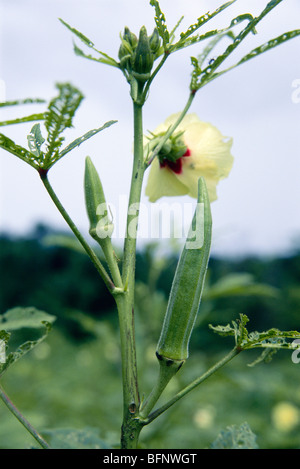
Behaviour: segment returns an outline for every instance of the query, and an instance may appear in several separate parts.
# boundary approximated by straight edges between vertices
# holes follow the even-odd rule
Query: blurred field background
[[[2,313],[16,306],[34,306],[58,317],[48,339],[14,365],[3,378],[2,383],[5,390],[25,416],[40,431],[61,428],[96,428],[109,447],[118,445],[122,408],[121,371],[117,315],[113,302],[88,258],[80,252],[61,245],[61,233],[54,233],[45,226],[39,226],[25,238],[0,235],[0,309]],[[279,352],[269,364],[262,363],[254,367],[247,366],[259,355],[259,350],[242,354],[182,400],[142,432],[140,445],[147,448],[185,449],[208,448],[220,432],[229,425],[240,425],[246,421],[257,436],[257,443],[261,449],[281,449],[300,448],[300,365],[292,362],[290,352]],[[192,337],[190,358],[167,389],[161,402],[202,373],[224,355],[233,346],[231,339],[217,336],[209,329],[208,324],[226,324],[243,313],[250,317],[249,329],[262,331],[274,327],[284,330],[299,329],[300,295],[300,247],[284,257],[261,258],[251,257],[232,260],[211,257],[206,285],[198,321]],[[142,248],[137,257],[136,324],[140,387],[145,393],[149,392],[156,376],[157,368],[155,349],[178,256],[178,246],[174,245],[168,255],[163,256],[157,245],[153,243]],[[0,402],[0,448],[25,448],[35,444],[33,439]]]

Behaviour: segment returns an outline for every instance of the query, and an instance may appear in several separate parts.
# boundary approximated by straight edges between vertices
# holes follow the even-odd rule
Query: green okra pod
[[[115,255],[111,241],[111,238],[113,230],[113,224],[108,215],[108,210],[101,181],[97,171],[89,157],[87,157],[85,165],[84,184],[86,208],[90,224],[89,233],[98,243],[102,249],[112,276],[114,283],[117,288],[122,288],[122,282],[116,256]]]
[[[198,198],[197,205],[188,236],[179,260],[173,281],[166,313],[159,341],[157,347],[157,355],[158,359],[170,364],[174,361],[179,362],[183,362],[188,358],[189,350],[188,350],[190,338],[200,304],[210,252],[212,228],[212,221],[209,198],[204,178],[200,178],[198,185]]]
[[[84,180],[85,198],[87,212],[90,223],[89,233],[100,245],[103,244],[104,240],[111,237],[113,230],[113,225],[108,216],[108,211],[102,185],[97,171],[89,156],[86,159]]]

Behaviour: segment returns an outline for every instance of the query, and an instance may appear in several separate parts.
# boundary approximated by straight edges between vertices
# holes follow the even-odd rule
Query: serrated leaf
[[[211,36],[219,33],[218,30],[211,31],[202,36],[195,36],[191,39],[192,34],[213,18],[222,12],[238,0],[231,0],[218,8],[212,13],[208,12],[197,19],[196,23],[189,26],[189,28],[184,32],[180,34],[180,39],[177,43],[172,46],[171,51],[179,50],[201,40]]]
[[[275,350],[294,350],[294,343],[289,340],[300,339],[300,332],[296,331],[281,331],[275,328],[272,328],[267,331],[261,332],[254,331],[249,333],[246,326],[249,320],[247,316],[241,313],[239,320],[235,321],[232,321],[232,325],[228,324],[225,327],[220,325],[216,326],[209,325],[210,328],[216,333],[222,336],[234,336],[237,349],[241,350],[249,350],[257,348],[261,348],[265,350],[259,358],[255,360],[254,364],[264,361],[270,361],[273,355]]]
[[[155,21],[158,32],[163,42],[163,46],[165,51],[167,50],[167,47],[170,41],[170,36],[166,23],[166,19],[164,14],[161,9],[158,1],[156,0],[150,0],[150,5],[155,7]]]
[[[82,429],[72,429],[68,428],[60,429],[46,430],[42,432],[49,442],[52,449],[108,449],[109,447],[99,436],[99,428],[87,427]]]
[[[298,30],[290,31],[283,34],[269,41],[254,49],[248,54],[243,57],[236,65],[237,66],[244,63],[249,60],[263,53],[272,49],[277,46],[286,42],[289,40],[294,38],[300,35],[300,29]]]
[[[197,68],[198,66],[201,71],[201,68],[204,62],[211,53],[216,46],[222,39],[227,37],[233,41],[235,37],[232,31],[226,31],[228,32],[220,33],[210,41],[200,54],[199,54],[195,60],[197,61]]]
[[[256,435],[252,431],[250,427],[247,422],[246,422],[239,426],[239,427],[235,425],[227,427],[226,430],[221,431],[216,440],[212,443],[210,448],[213,449],[259,449],[259,448],[256,442]]]
[[[35,124],[32,128],[29,135],[27,137],[28,141],[28,145],[31,152],[32,153],[38,158],[40,157],[41,153],[41,147],[45,140],[42,135],[41,133],[40,124]]]
[[[219,55],[216,59],[213,64],[208,66],[196,77],[196,72],[193,72],[193,87],[196,83],[195,91],[199,89],[210,81],[231,70],[237,66],[237,64],[226,69],[218,73],[214,73],[220,66],[232,53],[247,36],[251,33],[255,33],[257,24],[273,9],[284,0],[274,0],[269,2],[265,8],[258,17],[253,17],[249,14],[240,15],[231,21],[231,27],[232,27],[244,20],[248,20],[248,24],[246,26],[235,38],[232,44],[227,47],[223,54]],[[280,44],[279,40],[276,45]],[[254,54],[254,56],[258,54]]]
[[[95,129],[89,131],[83,135],[83,136],[76,139],[67,146],[66,148],[59,152],[59,158],[63,157],[66,154],[70,151],[77,147],[87,140],[95,135],[101,131],[109,127],[115,123],[118,122],[112,120],[105,123],[102,127]]]
[[[48,133],[47,142],[48,140],[47,155],[48,161],[57,155],[64,139],[61,135],[64,130],[71,127],[74,115],[80,104],[83,98],[83,96],[79,90],[68,83],[63,84],[56,84],[59,91],[59,95],[50,101],[46,115],[45,124]]]
[[[2,148],[12,154],[16,156],[24,161],[29,164],[36,169],[39,167],[36,160],[36,156],[32,153],[21,146],[17,145],[14,141],[4,135],[0,133],[0,148]]]

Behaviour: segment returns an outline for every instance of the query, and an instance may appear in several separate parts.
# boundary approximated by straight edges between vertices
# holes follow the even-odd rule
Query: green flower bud
[[[136,35],[130,31],[128,27],[125,27],[123,37],[121,37],[121,41],[122,41],[121,45],[119,49],[118,56],[120,60],[120,64],[121,68],[127,68],[129,62],[132,58],[138,42]]]
[[[188,358],[188,349],[190,337],[192,332],[198,311],[205,279],[210,250],[211,242],[212,222],[208,194],[204,178],[200,178],[198,185],[198,202],[188,238],[186,242],[179,260],[172,286],[166,313],[160,337],[157,348],[157,356],[162,365],[171,366],[173,362],[176,366]]]
[[[144,76],[150,73],[151,69],[152,69],[154,60],[152,52],[150,46],[149,40],[145,26],[143,26],[140,30],[138,44],[135,52],[135,56],[133,64],[133,69],[136,73],[135,75],[138,80],[138,75]]]
[[[161,44],[161,42],[159,34],[157,28],[155,28],[152,34],[149,38],[149,42],[151,50],[154,55],[156,55],[160,48]]]
[[[123,39],[129,43],[133,51],[134,50],[135,50],[137,46],[138,42],[137,36],[129,30],[130,29],[126,26],[124,29]]]

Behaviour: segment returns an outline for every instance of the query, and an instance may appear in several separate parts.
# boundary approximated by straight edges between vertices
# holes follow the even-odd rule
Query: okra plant
[[[29,165],[37,172],[42,184],[60,213],[90,259],[114,300],[118,311],[122,366],[123,412],[120,441],[120,449],[137,449],[141,430],[188,394],[242,351],[259,347],[263,351],[258,361],[268,359],[277,349],[293,349],[292,340],[300,337],[298,331],[281,331],[275,328],[265,332],[248,332],[246,326],[248,319],[243,313],[232,325],[211,326],[214,332],[235,337],[232,350],[218,362],[162,405],[157,404],[170,380],[178,373],[184,373],[189,354],[189,343],[200,305],[210,253],[212,230],[212,219],[210,205],[216,198],[216,187],[219,180],[228,176],[232,166],[231,139],[226,139],[214,126],[200,121],[196,115],[189,112],[195,99],[206,85],[238,66],[300,35],[300,30],[289,31],[257,47],[235,63],[226,67],[225,62],[248,36],[256,33],[256,26],[284,0],[271,0],[257,17],[244,13],[234,18],[226,25],[217,29],[204,29],[214,19],[238,0],[230,0],[214,11],[202,14],[184,31],[178,34],[183,18],[170,31],[158,0],[150,0],[155,12],[153,30],[150,35],[144,26],[133,33],[126,25],[120,36],[120,45],[115,58],[97,49],[92,40],[62,19],[60,21],[75,38],[74,52],[80,57],[98,62],[100,67],[107,65],[116,69],[127,81],[133,108],[133,162],[124,245],[121,260],[117,257],[112,238],[114,222],[107,203],[100,176],[93,163],[93,157],[87,157],[83,185],[91,240],[86,240],[64,208],[49,179],[49,173],[54,164],[92,137],[101,138],[98,134],[112,126],[110,133],[116,128],[116,121],[108,121],[64,146],[64,131],[72,126],[74,116],[83,98],[82,93],[71,83],[57,84],[57,95],[49,103],[44,112],[2,122],[1,126],[35,122],[28,136],[28,149],[0,133],[0,147]],[[157,379],[151,392],[142,399],[138,378],[134,323],[136,246],[139,206],[144,175],[148,175],[146,193],[151,204],[162,196],[189,195],[197,199],[195,211],[187,238],[178,262],[156,351],[157,361]],[[151,98],[151,85],[173,54],[192,45],[199,46],[199,54],[191,58],[191,76],[186,104],[180,112],[171,116],[155,130],[146,135],[143,123],[143,108],[146,101]],[[45,338],[56,318],[34,308],[14,308],[0,317],[0,338],[7,349],[11,333],[21,327],[42,328],[46,331],[39,339],[27,342],[18,349],[9,353],[4,363],[0,363],[0,377],[11,365]],[[51,448],[47,442],[14,405],[1,386],[0,395],[3,401],[43,448]],[[23,101],[3,102],[1,107],[44,101],[31,99]],[[93,247],[95,240],[102,251],[105,261],[105,265]],[[211,59],[216,46],[223,47],[223,52]]]

